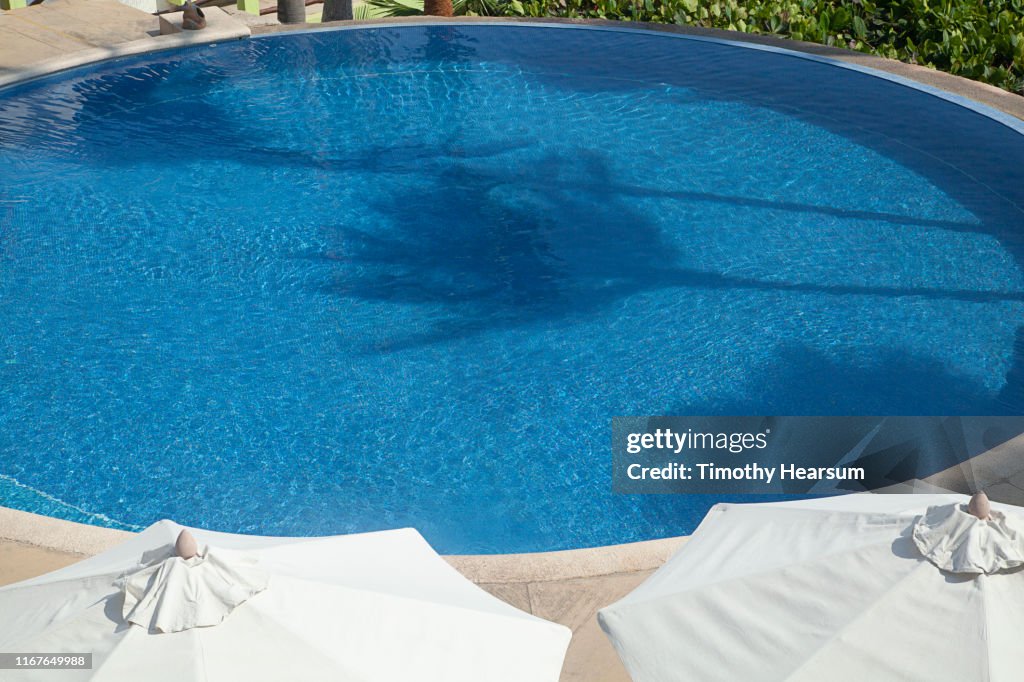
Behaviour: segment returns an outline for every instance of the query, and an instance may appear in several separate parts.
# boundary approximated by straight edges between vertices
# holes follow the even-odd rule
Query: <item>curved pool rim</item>
[[[284,34],[310,34],[323,32],[365,30],[406,25],[455,27],[486,25],[585,30],[640,34],[697,41],[756,50],[803,59],[868,75],[928,94],[978,113],[1024,135],[1024,98],[984,83],[942,71],[843,48],[761,34],[754,34],[692,26],[593,19],[546,18],[463,17],[449,20],[423,16],[410,16],[378,19],[329,22],[320,25],[302,24],[283,24],[254,28],[256,32],[247,37],[182,44],[160,41],[174,36],[156,36],[148,41],[133,41],[127,50],[99,48],[81,51],[43,61],[38,67],[25,69],[25,75],[0,84],[0,97],[17,86],[95,65],[148,54],[167,52],[182,52],[232,43],[238,40],[258,40]],[[988,103],[997,97],[999,104]],[[925,82],[925,78],[942,84]]]
[[[803,59],[865,74],[932,95],[990,118],[1024,135],[1024,97],[1021,97],[1020,117],[967,96],[880,68],[854,63],[812,52],[800,50],[800,46],[838,50],[859,56],[867,56],[880,62],[903,63],[893,60],[887,60],[855,51],[754,34],[638,22],[635,29],[632,25],[620,26],[608,25],[612,23],[629,24],[633,22],[613,22],[606,20],[575,20],[553,21],[549,18],[537,19],[520,18],[505,20],[489,17],[481,17],[477,20],[456,19],[444,20],[425,17],[407,17],[399,21],[331,22],[320,28],[311,28],[307,25],[283,25],[270,27],[274,30],[253,34],[250,39],[257,40],[283,34],[309,34],[330,31],[346,31],[406,25],[455,27],[488,24],[534,28],[571,29],[647,35],[709,43],[755,50]],[[978,91],[992,86],[951,74],[918,67],[978,87]],[[765,43],[764,38],[785,42],[786,46]],[[735,37],[721,37],[721,33],[735,33]],[[748,34],[752,40],[743,40]]]
[[[573,581],[648,572],[658,569],[690,539],[689,535],[626,543],[560,550],[495,554],[442,554],[448,563],[475,583],[490,585],[508,585],[546,582]],[[129,540],[136,532],[78,522],[0,506],[0,546],[7,544],[16,548],[30,547],[82,560],[109,550]],[[314,536],[306,539],[314,540],[322,536]]]
[[[927,94],[969,110],[1024,135],[1024,99],[966,78],[848,50],[766,36],[736,33],[734,37],[721,37],[723,31],[671,25],[632,24],[621,26],[606,20],[572,20],[519,18],[509,19],[488,17],[448,20],[425,17],[402,18],[330,23],[319,26],[304,24],[275,26],[247,37],[256,40],[292,34],[313,34],[325,31],[352,31],[411,26],[431,26],[452,27],[490,25],[527,28],[572,29],[676,38],[749,49],[787,56],[853,71]],[[12,89],[30,82],[43,80],[61,74],[68,74],[97,65],[157,53],[185,53],[192,49],[208,48],[234,43],[233,40],[171,45],[155,43],[149,48],[95,58],[95,50],[86,50],[91,57],[73,65],[64,60],[50,71],[43,73],[36,71],[22,78],[0,85],[0,100]],[[1015,114],[960,93],[880,68],[807,51],[800,48],[833,50],[872,62],[888,63],[920,70],[963,86],[966,92],[984,93],[994,90],[1011,98],[1009,107]],[[683,540],[686,536],[672,536],[664,538],[598,546],[587,545],[581,549],[528,551],[509,554],[462,555],[465,558],[510,558],[541,554],[566,555],[570,553],[643,547],[655,543]],[[76,536],[75,526],[87,525],[98,530],[123,533],[108,526],[45,516],[65,527],[63,532]],[[55,551],[77,553],[73,542],[63,541],[46,541],[38,545]],[[22,544],[38,544],[20,537],[12,539],[0,534],[0,539]],[[0,507],[0,513],[5,511],[42,516],[37,513]],[[787,46],[768,44],[764,41],[781,42]],[[592,575],[588,569],[580,575]]]

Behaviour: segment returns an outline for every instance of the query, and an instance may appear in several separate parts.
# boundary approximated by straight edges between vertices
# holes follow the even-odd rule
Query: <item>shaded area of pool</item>
[[[1024,410],[1022,236],[1024,135],[979,114],[892,82],[791,56],[660,35],[579,29],[473,25],[456,27],[406,26],[272,37],[100,65],[4,91],[0,101],[0,161],[17,180],[0,191],[0,475],[0,503],[110,525],[144,525],[160,517],[237,533],[318,534],[412,525],[447,552],[525,551],[623,542],[690,532],[716,497],[615,497],[610,487],[610,419],[629,414],[1011,414]]]

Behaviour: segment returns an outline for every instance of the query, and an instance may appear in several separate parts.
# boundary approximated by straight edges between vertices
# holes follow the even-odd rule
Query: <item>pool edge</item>
[[[412,16],[322,23],[261,26],[252,28],[252,39],[283,33],[303,33],[401,25],[443,25],[452,26],[482,24],[590,28],[624,32],[659,33],[759,49],[801,57],[882,78],[944,99],[958,105],[967,107],[1007,125],[1024,135],[1024,97],[981,82],[929,68],[852,50],[767,35],[680,25],[595,19],[510,17],[474,17],[462,16],[450,19],[421,16]],[[1011,120],[990,116],[991,111],[1009,116]],[[970,105],[981,105],[982,111]]]
[[[0,73],[0,95],[5,89],[72,69],[127,57],[182,48],[203,46],[250,38],[252,33],[249,27],[234,22],[228,25],[212,26],[203,31],[181,31],[177,33],[156,35],[108,45],[78,50],[41,60],[33,64],[9,67],[8,73]]]
[[[473,582],[493,585],[560,581],[653,570],[661,566],[688,538],[680,536],[670,538],[601,547],[534,553],[479,555],[448,555],[443,558]],[[100,553],[123,542],[132,536],[133,532],[73,522],[6,507],[0,507],[0,542],[31,547],[83,558]]]
[[[14,69],[12,73],[0,75],[0,95],[8,88],[76,68],[138,55],[288,33],[306,33],[401,25],[447,25],[451,26],[480,24],[592,28],[625,32],[660,33],[771,51],[806,58],[879,77],[941,98],[991,118],[1024,134],[1024,97],[987,84],[933,69],[851,50],[767,35],[679,25],[594,19],[509,17],[459,17],[452,19],[421,16],[311,23],[251,27],[246,35],[206,35],[201,32],[157,36],[132,41],[109,47],[84,50],[42,61],[29,67]]]

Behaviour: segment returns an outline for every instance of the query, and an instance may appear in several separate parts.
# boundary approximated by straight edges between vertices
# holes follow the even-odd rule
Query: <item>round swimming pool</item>
[[[413,525],[446,552],[528,551],[623,542],[690,532],[716,497],[617,496],[611,492],[611,417],[650,414],[995,414],[1024,411],[1024,208],[1024,135],[1012,123],[887,79],[790,53],[646,32],[570,27],[472,24],[395,26],[290,34],[109,62],[6,89],[0,99],[0,504],[111,526],[141,526],[163,517],[223,531],[309,535]]]

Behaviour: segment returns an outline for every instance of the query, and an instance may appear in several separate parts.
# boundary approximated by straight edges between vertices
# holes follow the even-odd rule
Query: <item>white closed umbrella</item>
[[[987,519],[972,515],[964,495],[858,495],[776,504],[719,505],[712,509],[686,545],[636,590],[598,614],[601,623],[635,682],[863,682],[867,680],[910,682],[1018,682],[1024,678],[1024,569],[1024,509],[994,503]]]
[[[409,529],[323,538],[273,538],[215,533],[192,529],[200,554],[186,559],[174,552],[182,527],[163,520],[114,549],[58,571],[0,589],[0,651],[15,653],[93,653],[92,670],[0,670],[3,680],[122,681],[136,679],[148,681],[281,682],[285,680],[351,682],[466,681],[523,682],[557,681],[571,633],[567,628],[524,613],[478,588],[440,558],[416,531]]]

